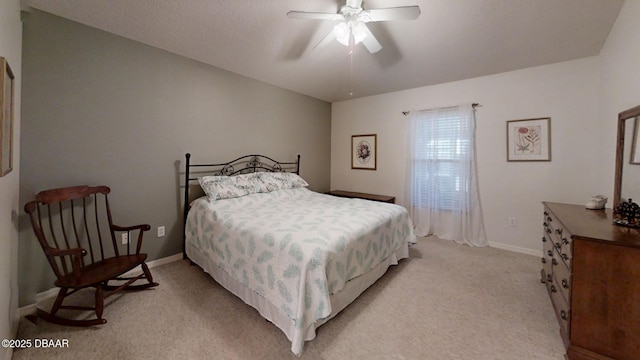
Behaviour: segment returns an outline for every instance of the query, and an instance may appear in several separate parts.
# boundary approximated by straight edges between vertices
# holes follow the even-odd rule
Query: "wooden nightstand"
[[[337,190],[328,191],[327,194],[340,197],[357,198],[375,201],[391,203],[395,203],[395,197],[391,196],[363,193],[347,191]]]

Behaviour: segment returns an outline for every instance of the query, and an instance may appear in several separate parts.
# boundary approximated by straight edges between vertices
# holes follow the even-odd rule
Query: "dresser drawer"
[[[557,251],[560,259],[566,264],[569,269],[571,268],[571,259],[572,255],[571,242],[571,234],[565,229],[560,221],[551,212],[545,211],[544,218],[545,234],[547,235],[548,239],[552,241],[554,247]]]
[[[543,255],[541,261],[542,262],[543,278],[540,280],[544,283],[550,283],[552,279],[551,280],[552,272],[552,264],[554,251],[553,244],[546,236],[542,236],[543,250]]]
[[[545,283],[550,296],[553,307],[560,326],[560,331],[565,347],[569,347],[570,316],[571,310],[569,305],[571,297],[571,249],[572,243],[570,234],[552,212],[545,208],[543,221],[544,231],[542,242],[543,242],[543,269],[542,273],[545,278],[541,280]]]
[[[551,285],[549,289],[553,305],[560,327],[560,332],[566,347],[569,343],[570,325],[570,309],[568,303],[561,294],[560,287],[554,278]]]
[[[570,300],[571,286],[571,273],[565,263],[561,261],[554,261],[552,267],[552,272],[554,280],[558,287],[559,292],[563,297],[566,303],[569,304],[571,299]]]

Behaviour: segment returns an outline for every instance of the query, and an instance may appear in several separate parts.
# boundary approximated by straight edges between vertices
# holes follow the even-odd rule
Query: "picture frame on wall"
[[[507,161],[551,161],[551,138],[550,117],[538,118],[507,121]]]
[[[351,147],[352,155],[352,169],[373,170],[377,170],[377,134],[368,134],[364,135],[352,135]]]
[[[13,159],[13,128],[14,106],[14,76],[8,63],[4,57],[0,57],[0,69],[2,73],[0,75],[0,176],[4,176],[12,171]]]

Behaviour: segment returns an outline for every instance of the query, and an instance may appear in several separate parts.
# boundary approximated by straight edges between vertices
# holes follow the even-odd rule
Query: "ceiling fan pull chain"
[[[350,36],[349,58],[349,67],[350,65],[349,72],[349,96],[353,96],[354,95],[353,88],[353,66],[354,48],[354,44],[355,40],[354,40],[353,36]]]

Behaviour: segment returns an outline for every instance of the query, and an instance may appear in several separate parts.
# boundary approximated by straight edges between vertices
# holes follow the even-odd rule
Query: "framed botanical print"
[[[352,160],[352,164],[351,168],[353,169],[376,170],[377,166],[377,138],[376,134],[368,134],[366,135],[352,135],[351,153]]]
[[[12,170],[13,136],[14,97],[14,76],[8,63],[4,57],[0,57],[0,69],[2,73],[0,75],[0,176],[4,176]]]
[[[535,118],[531,119],[515,120],[507,121],[507,161],[551,161],[551,141],[550,118]]]

